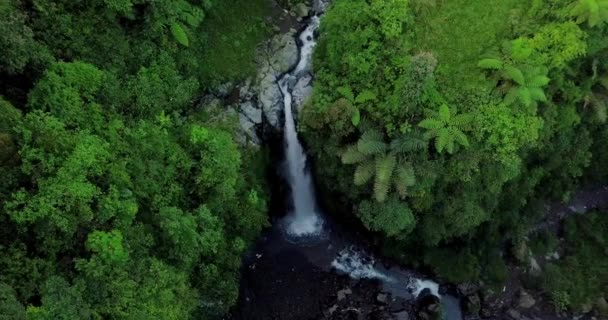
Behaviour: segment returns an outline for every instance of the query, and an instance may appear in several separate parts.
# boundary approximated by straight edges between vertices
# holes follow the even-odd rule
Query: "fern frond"
[[[467,147],[469,146],[469,142],[467,136],[461,131],[455,128],[450,129],[450,133],[454,140],[459,144],[465,147]]]
[[[354,101],[356,103],[363,103],[369,101],[373,101],[377,99],[377,97],[375,93],[369,90],[363,90],[362,92],[358,94]]]
[[[430,130],[437,130],[443,127],[444,125],[440,120],[433,118],[429,118],[421,121],[418,125],[420,127]]]
[[[529,87],[543,87],[547,85],[550,81],[550,80],[551,79],[546,76],[542,75],[538,75],[534,77],[529,81]]]
[[[436,141],[435,142],[437,150],[440,154],[448,144],[451,139],[450,133],[448,129],[446,128],[441,128],[437,133]]]
[[[379,131],[373,130],[369,130],[363,133],[363,134],[357,143],[357,147],[360,152],[367,155],[373,155],[382,153],[387,150],[387,144],[383,140],[383,135]]]
[[[423,136],[423,140],[424,139],[427,141],[432,139],[438,135],[438,130],[430,130],[426,132],[425,132]]]
[[[521,70],[512,66],[509,66],[504,68],[505,73],[509,79],[511,79],[521,86],[525,85],[525,78]]]
[[[374,195],[375,199],[379,202],[383,202],[387,197],[393,172],[395,167],[396,161],[395,156],[391,155],[387,155],[383,157],[378,157],[376,160],[376,170],[374,186]]]
[[[368,158],[368,156],[362,153],[358,150],[357,145],[352,145],[347,147],[341,156],[341,160],[343,164],[354,164],[362,162]]]
[[[336,91],[342,95],[345,98],[351,102],[355,101],[354,100],[354,96],[353,92],[351,88],[347,86],[341,86],[336,89]]]
[[[503,102],[508,106],[513,104],[518,98],[518,88],[511,88],[506,95]]]
[[[526,87],[522,87],[518,88],[518,97],[524,106],[529,107],[532,103],[533,102],[532,97],[530,90]]]
[[[405,153],[423,150],[427,147],[427,142],[420,137],[412,136],[405,136],[394,140],[391,142],[390,147],[391,151],[398,153]]]
[[[455,143],[453,139],[450,139],[447,144],[446,147],[446,149],[449,154],[453,154],[454,152]]]
[[[474,114],[470,113],[463,113],[465,114],[460,114],[453,117],[451,121],[451,125],[460,128],[458,129],[463,129],[465,128],[474,121]]]
[[[450,113],[450,109],[447,104],[442,104],[439,109],[439,120],[445,123],[448,123],[450,120],[451,115]]]
[[[402,162],[397,166],[396,171],[395,177],[393,181],[395,187],[397,191],[402,198],[406,198],[407,194],[408,187],[414,186],[416,182],[416,178],[413,166],[408,162]]]
[[[530,95],[532,99],[532,100],[537,101],[545,102],[548,100],[547,99],[543,90],[543,89],[536,87],[531,87],[533,88],[529,88]]]
[[[354,176],[354,181],[355,185],[360,186],[365,184],[374,176],[375,170],[375,163],[372,161],[367,161],[358,165],[355,171]]]
[[[487,58],[488,59],[483,59],[478,62],[478,67],[485,69],[490,69],[499,70],[503,68],[503,63],[501,60],[497,59]]]

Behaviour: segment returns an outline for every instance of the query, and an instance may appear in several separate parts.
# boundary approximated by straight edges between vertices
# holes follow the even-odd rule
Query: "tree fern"
[[[427,147],[428,142],[422,138],[422,134],[415,130],[396,139],[388,143],[384,142],[385,137],[380,131],[372,129],[364,132],[357,142],[349,146],[342,152],[341,157],[342,163],[347,164],[356,164],[353,180],[354,184],[358,186],[363,186],[373,180],[373,191],[374,199],[379,202],[384,202],[393,186],[400,196],[405,197],[407,188],[415,184],[415,176],[413,166],[403,158],[407,153],[416,151],[423,150]]]
[[[473,118],[473,114],[456,114],[456,108],[452,110],[445,104],[440,107],[438,112],[430,118],[424,119],[418,125],[428,131],[424,134],[426,139],[435,139],[434,144],[437,152],[442,153],[445,149],[450,154],[454,152],[455,145],[456,143],[465,147],[468,147],[468,140],[462,130],[468,130]]]

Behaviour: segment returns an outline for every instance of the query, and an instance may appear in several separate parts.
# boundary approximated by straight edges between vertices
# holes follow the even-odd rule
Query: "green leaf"
[[[503,63],[501,60],[497,59],[488,58],[486,59],[479,60],[478,67],[485,69],[492,69],[499,70],[503,68]]]
[[[447,146],[451,139],[451,136],[448,128],[443,128],[438,131],[436,141],[436,148],[439,153],[442,153],[443,149]]]
[[[358,95],[357,96],[355,100],[355,103],[363,103],[369,101],[373,101],[377,99],[377,97],[375,93],[369,90],[364,90]]]
[[[187,47],[189,46],[189,40],[187,34],[179,23],[173,23],[171,26],[171,32],[175,39],[181,44]]]
[[[519,99],[522,103],[524,106],[529,107],[532,103],[533,102],[531,93],[529,89],[525,87],[522,87],[518,89],[518,93]]]
[[[424,119],[417,125],[425,129],[433,130],[437,130],[445,126],[444,125],[441,121],[431,118],[427,119]]]
[[[354,100],[354,96],[353,92],[351,88],[346,86],[341,86],[336,89],[338,93],[339,93],[344,97],[351,102],[355,101]]]
[[[451,136],[452,136],[457,143],[465,147],[467,147],[469,146],[469,142],[467,136],[461,131],[455,128],[452,128],[450,131]]]
[[[530,95],[532,100],[537,101],[545,102],[548,100],[547,99],[544,92],[541,88],[535,87],[531,88],[529,88]]]
[[[351,117],[351,122],[356,128],[359,124],[361,119],[360,111],[357,109],[355,109],[352,116]]]
[[[521,85],[525,85],[525,79],[523,74],[522,71],[514,67],[510,66],[509,66],[505,68],[505,72],[507,76],[518,84]]]
[[[542,75],[538,75],[540,76],[536,76],[530,80],[529,85],[531,87],[543,87],[547,85],[550,81],[550,78],[547,77]]]

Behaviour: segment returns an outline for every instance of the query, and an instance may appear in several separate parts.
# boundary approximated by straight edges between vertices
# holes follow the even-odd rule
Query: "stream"
[[[353,234],[331,219],[330,215],[324,213],[317,201],[313,179],[307,165],[306,153],[298,138],[293,112],[292,90],[298,79],[312,73],[312,54],[316,43],[315,34],[319,26],[323,11],[327,4],[327,0],[316,0],[314,13],[306,21],[306,27],[298,34],[299,60],[292,70],[279,77],[276,82],[282,94],[285,119],[283,143],[284,162],[279,173],[288,184],[289,194],[281,213],[271,212],[271,216],[275,216],[272,227],[264,233],[251,253],[245,257],[239,302],[232,315],[232,319],[284,319],[415,319],[415,304],[424,297],[440,302],[444,313],[443,319],[450,320],[463,319],[458,298],[447,294],[440,294],[439,285],[431,280],[422,277],[414,271],[394,266],[390,267],[365,249],[364,243]]]

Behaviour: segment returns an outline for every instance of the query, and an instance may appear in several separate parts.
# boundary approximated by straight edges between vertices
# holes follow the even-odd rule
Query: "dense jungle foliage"
[[[239,146],[233,138],[237,122],[221,110],[197,109],[198,99],[213,84],[250,75],[255,46],[266,36],[267,26],[259,22],[269,11],[266,1],[112,0],[1,0],[0,5],[0,211],[0,319],[201,319],[224,313],[237,300],[241,255],[267,223],[262,153]],[[248,16],[236,14],[247,10]]]
[[[316,80],[313,100],[304,110],[300,126],[316,162],[317,176],[327,192],[339,197],[349,213],[377,235],[387,253],[403,261],[431,267],[447,280],[457,282],[482,279],[501,287],[507,275],[502,249],[510,238],[515,253],[527,242],[527,231],[544,213],[538,199],[566,200],[580,184],[606,182],[606,154],[608,87],[608,2],[601,0],[508,0],[501,1],[469,0],[335,0],[324,18],[315,55]],[[581,280],[585,271],[577,270],[577,281],[565,279],[545,286],[561,309],[577,309],[596,300],[608,287],[608,279]],[[551,269],[553,274],[587,266],[592,259],[604,267],[608,258],[605,250],[590,249],[577,255],[582,265],[567,262]],[[589,236],[605,247],[602,235],[607,230],[597,227]],[[585,284],[596,280],[598,288],[582,288]],[[570,300],[559,298],[569,294]]]

